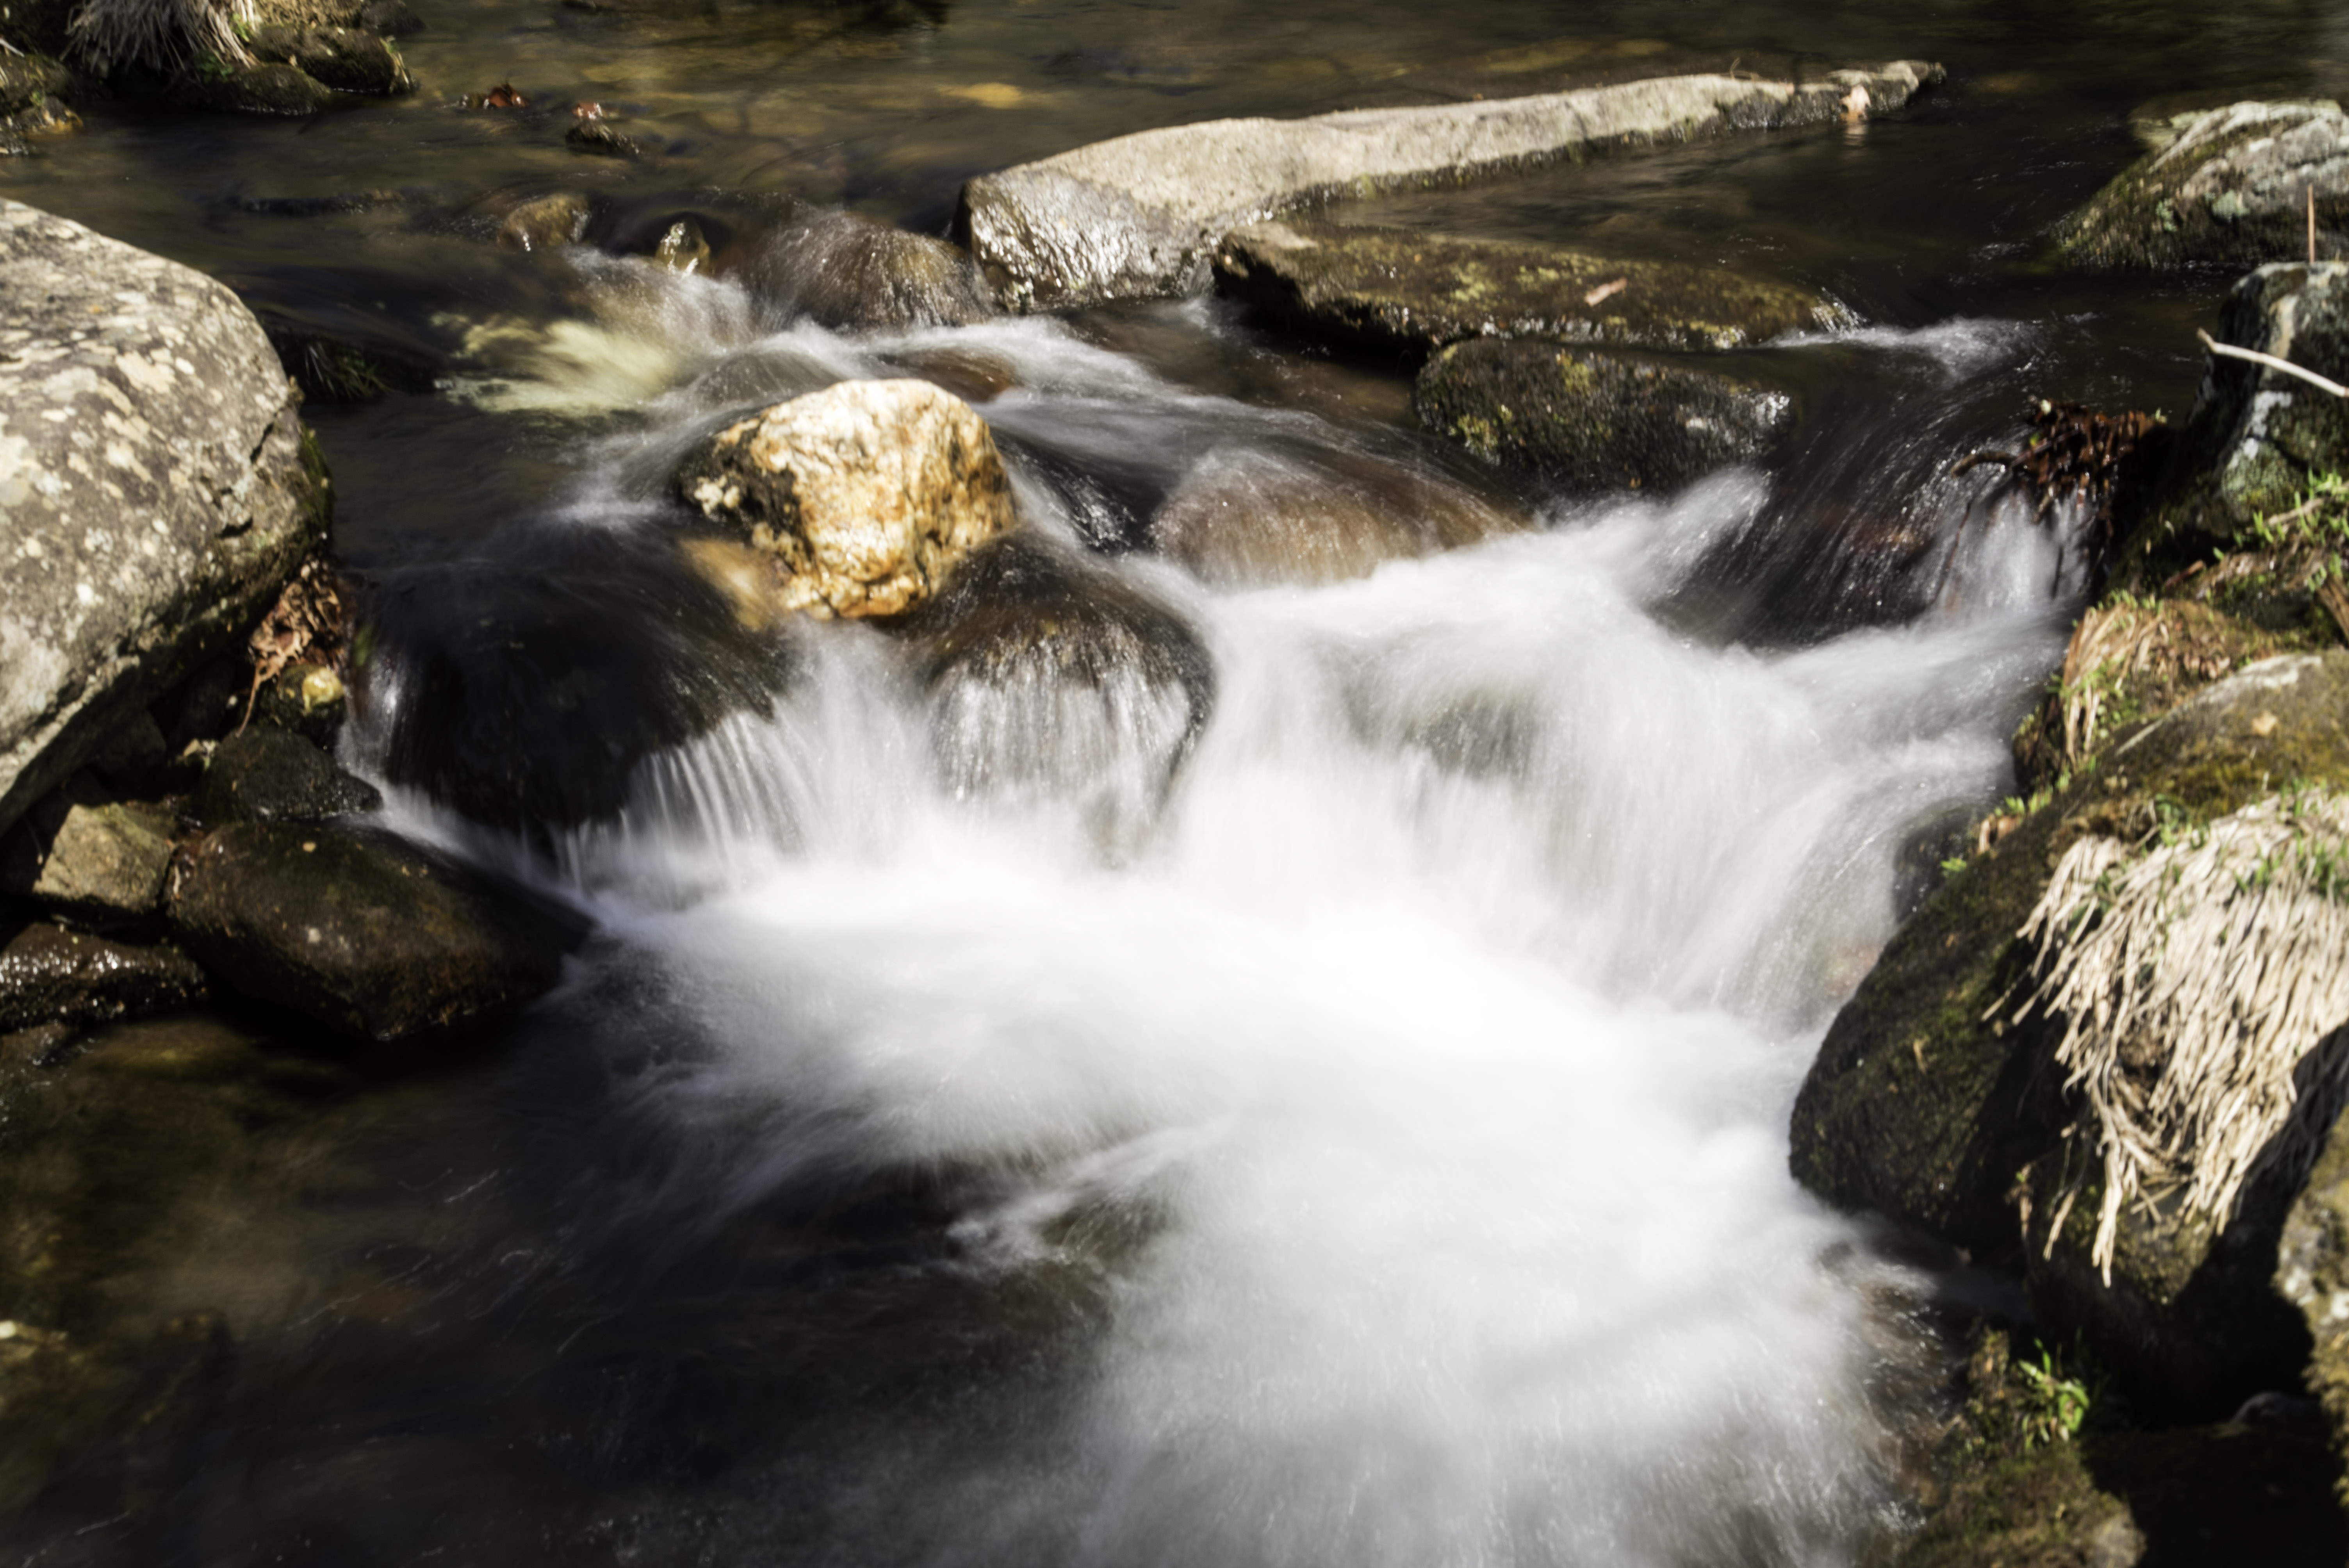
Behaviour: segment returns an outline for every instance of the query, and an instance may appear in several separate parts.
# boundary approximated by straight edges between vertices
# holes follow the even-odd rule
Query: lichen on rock
[[[2335,259],[2349,250],[2341,224],[2349,212],[2349,119],[2332,101],[2245,102],[2203,113],[2167,144],[2131,165],[2055,230],[2057,253],[2074,265],[2093,269],[2179,266],[2193,263],[2246,266],[2306,253],[2308,192],[2314,191],[2317,259]]]

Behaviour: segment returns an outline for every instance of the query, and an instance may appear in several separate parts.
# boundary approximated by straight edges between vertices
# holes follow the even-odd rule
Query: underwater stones
[[[1761,457],[1791,425],[1795,410],[1789,396],[1723,375],[1531,339],[1478,339],[1445,348],[1423,368],[1413,391],[1421,423],[1488,459],[1520,467],[1578,490],[1685,485],[1720,467]]]
[[[1216,686],[1212,658],[1197,633],[1174,611],[1098,568],[1034,537],[1023,533],[994,541],[971,555],[942,593],[903,624],[931,699],[930,734],[934,758],[949,788],[962,799],[1020,805],[1051,802],[1075,806],[1106,843],[1118,844],[1147,824],[1212,711]]]
[[[926,381],[851,381],[778,405],[720,431],[678,471],[678,490],[704,516],[740,530],[783,573],[781,603],[820,615],[858,617],[900,614],[936,593],[965,555],[1017,525],[1009,483],[988,427],[965,403]]]
[[[292,390],[258,323],[227,289],[198,273],[13,201],[0,201],[0,830],[107,744],[116,730],[197,666],[228,649],[274,600],[287,575],[325,533],[324,479],[306,462]]]
[[[2308,191],[2314,190],[2318,257],[2339,257],[2345,249],[2340,224],[2349,207],[2349,119],[2333,102],[2240,102],[2200,115],[2167,144],[2130,166],[2054,230],[2057,253],[2074,265],[2094,270],[2175,267],[2193,263],[2247,267],[2287,256],[2306,256]]]
[[[1650,348],[1712,350],[1749,346],[1786,333],[1834,325],[1848,314],[1828,300],[1803,290],[1712,268],[1615,259],[1566,248],[1292,220],[1253,224],[1225,236],[1215,256],[1216,284],[1291,330],[1343,346],[1422,356],[1449,342],[1480,336],[1534,336]]]
[[[337,822],[239,822],[214,831],[195,846],[169,910],[172,935],[223,983],[254,998],[300,1012],[348,1036],[382,1043],[503,1013],[542,995],[560,979],[564,954],[585,936],[585,922],[502,885],[447,856],[377,829]]]
[[[302,737],[278,728],[253,728],[222,740],[212,753],[198,794],[197,815],[211,827],[243,820],[313,820],[378,810],[383,802],[378,789],[342,769],[329,755]]]
[[[524,200],[507,211],[498,224],[495,242],[503,247],[528,252],[544,251],[576,242],[583,237],[595,209],[591,199],[579,191],[559,191]]]
[[[2159,541],[2180,534],[2228,542],[2248,532],[2261,515],[2286,512],[2299,502],[2312,475],[2349,468],[2349,402],[2286,372],[2229,356],[2209,354],[2193,409],[2180,432],[2147,531],[2130,548],[2158,547]],[[2221,308],[2215,342],[2282,358],[2333,381],[2349,380],[2349,263],[2263,265],[2238,281]]]
[[[194,962],[169,944],[115,940],[43,921],[14,923],[0,943],[0,1035],[55,1023],[85,1026],[190,1004],[206,995],[205,977]]]
[[[1865,87],[1871,106],[1889,111],[1942,76],[1938,65],[1901,60],[1873,70],[1834,71],[1803,81],[1763,81],[1709,75],[1666,77],[1535,97],[1403,108],[1353,110],[1293,120],[1224,119],[1134,133],[972,180],[962,191],[957,226],[1007,306],[1045,310],[1122,298],[1202,293],[1217,241],[1236,228],[1333,195],[1457,181],[1485,172],[1580,155],[1587,150],[1679,140],[1734,129],[1758,129],[1836,121],[1854,87]]]
[[[1393,465],[1366,461],[1345,469],[1242,448],[1213,449],[1192,466],[1150,520],[1149,544],[1216,587],[1248,587],[1278,583],[1312,583],[1364,576],[1381,562],[1473,544],[1522,526],[1465,490]]]
[[[346,26],[295,26],[266,25],[254,27],[248,46],[256,59],[290,64],[324,86],[343,92],[371,96],[395,96],[414,91],[414,84],[397,51],[376,33]]]

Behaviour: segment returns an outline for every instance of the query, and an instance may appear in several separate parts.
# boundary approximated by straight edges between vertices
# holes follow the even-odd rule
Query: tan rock
[[[776,406],[721,431],[681,469],[678,483],[681,495],[711,520],[740,527],[754,548],[771,556],[782,578],[773,602],[783,609],[854,618],[901,614],[932,595],[964,556],[1017,524],[1007,477],[988,427],[967,404],[925,381],[852,381]]]

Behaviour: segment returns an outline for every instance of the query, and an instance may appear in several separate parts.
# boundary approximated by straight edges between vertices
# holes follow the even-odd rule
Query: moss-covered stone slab
[[[397,96],[413,91],[415,85],[398,52],[380,36],[353,27],[324,26],[302,26],[265,25],[254,28],[249,46],[256,61],[291,64],[315,81],[338,91],[370,96]]]
[[[1723,375],[1535,339],[1480,339],[1446,347],[1423,368],[1414,389],[1414,406],[1423,425],[1490,459],[1530,470],[1571,490],[1680,487],[1718,469],[1764,456],[1794,422],[1795,407],[1789,394]]]
[[[2127,169],[2055,232],[2058,254],[2074,265],[2090,269],[2167,268],[2196,264],[2243,267],[2306,253],[2307,191],[2315,191],[2318,260],[2349,255],[2349,119],[2332,102],[2252,102],[2212,110],[2196,119],[2167,145]]]
[[[215,61],[175,80],[165,97],[174,108],[218,112],[306,118],[325,111],[336,103],[337,93],[295,65],[280,61],[232,67]]]
[[[2036,1021],[2015,1024],[2030,956],[2017,935],[2064,849],[2086,833],[2133,840],[2167,820],[2212,820],[2296,783],[2349,788],[2349,651],[2268,660],[2228,676],[2110,746],[2061,793],[1937,891],[1901,929],[1831,1026],[1796,1100],[1791,1126],[1791,1167],[1804,1185],[1843,1206],[1873,1209],[1960,1245],[1994,1255],[2013,1253],[2022,1237],[2014,1197],[2030,1165],[2055,1152],[2071,1114],[2051,1061],[2052,1033]]]
[[[1643,348],[1711,350],[1745,346],[1788,333],[1836,325],[1849,314],[1828,299],[1804,290],[1719,269],[1614,258],[1562,247],[1470,239],[1396,229],[1294,221],[1252,224],[1225,236],[1214,260],[1216,286],[1303,335],[1349,347],[1422,356],[1448,343],[1480,336],[1534,336]]]
[[[1582,156],[1605,149],[1682,141],[1710,134],[1836,122],[1862,102],[1869,113],[1891,112],[1943,75],[1936,64],[1898,60],[1874,68],[1826,70],[1776,82],[1719,74],[1669,77],[1537,96],[1413,108],[1351,110],[1294,120],[1225,119],[1138,132],[972,180],[963,190],[957,225],[1005,304],[1018,309],[1060,308],[1122,298],[1177,296],[1204,291],[1217,241],[1237,227],[1337,196],[1454,183],[1491,172]]]

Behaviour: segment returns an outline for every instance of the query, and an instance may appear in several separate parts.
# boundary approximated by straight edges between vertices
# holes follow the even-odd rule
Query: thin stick
[[[2259,352],[2215,342],[2205,330],[2198,329],[2197,336],[2208,351],[2215,355],[2249,361],[2300,378],[2336,397],[2349,398],[2349,388],[2282,358]]]

